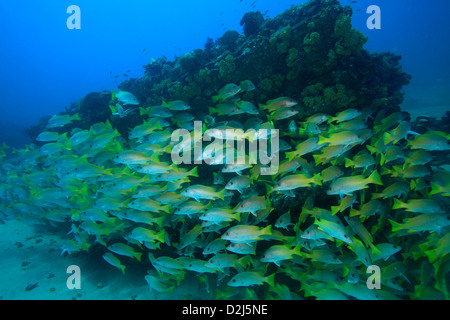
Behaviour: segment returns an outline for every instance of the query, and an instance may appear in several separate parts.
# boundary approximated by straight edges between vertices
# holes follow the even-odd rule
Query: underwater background
[[[0,296],[4,299],[408,299],[448,299],[450,262],[449,209],[449,151],[450,72],[447,13],[449,1],[334,1],[132,1],[80,1],[76,3],[47,1],[43,3],[7,2],[0,3],[2,37],[0,125],[0,201],[1,267]],[[173,131],[180,128],[193,132],[195,119],[201,121],[201,133],[217,138],[211,129],[238,129],[236,140],[247,142],[270,140],[271,151],[258,157],[279,161],[280,167],[274,175],[261,175],[261,163],[232,166],[207,147],[200,154],[214,164],[173,163]],[[366,24],[370,4],[381,8],[381,29],[369,30]],[[69,289],[67,269],[71,265],[80,266],[82,289]],[[81,10],[80,29],[69,29],[67,8],[75,3]],[[367,269],[374,265],[381,269],[381,289],[369,289]],[[197,149],[194,134],[182,144],[184,154]],[[268,136],[253,135],[268,129]]]

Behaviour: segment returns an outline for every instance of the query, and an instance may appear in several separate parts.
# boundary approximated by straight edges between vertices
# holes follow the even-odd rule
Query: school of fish
[[[290,97],[279,97],[258,106],[240,99],[240,93],[256,89],[250,80],[238,84],[227,84],[213,97],[209,115],[201,119],[194,118],[190,105],[180,100],[164,102],[159,106],[144,106],[129,92],[112,93],[111,115],[126,118],[128,110],[139,112],[144,122],[131,130],[126,141],[109,122],[93,124],[89,130],[76,129],[60,134],[52,130],[80,120],[78,115],[55,115],[48,122],[47,130],[38,136],[41,146],[31,144],[7,157],[5,144],[0,149],[0,216],[3,220],[18,219],[31,224],[45,224],[69,231],[61,246],[61,254],[88,254],[93,247],[104,252],[102,261],[126,274],[129,264],[140,264],[149,271],[144,280],[154,292],[173,292],[184,279],[193,279],[206,289],[211,299],[449,299],[450,245],[449,195],[450,191],[449,134],[433,130],[420,134],[413,131],[405,113],[365,108],[358,110],[350,108],[333,115],[317,114],[304,118],[298,116],[302,106]],[[272,175],[260,175],[260,163],[229,164],[205,145],[201,153],[204,164],[175,164],[171,159],[172,151],[191,151],[199,138],[192,134],[190,139],[174,142],[171,136],[175,129],[194,130],[194,120],[203,120],[202,133],[211,140],[226,129],[242,129],[236,140],[249,142],[264,138],[247,129],[278,129],[279,149],[270,151],[280,159],[278,171]],[[381,289],[369,289],[366,281],[371,274],[366,270],[374,264],[380,268]]]

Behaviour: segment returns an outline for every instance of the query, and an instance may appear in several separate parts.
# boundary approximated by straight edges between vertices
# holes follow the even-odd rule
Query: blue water
[[[212,1],[208,0],[132,1],[95,1],[77,0],[73,1],[1,1],[0,6],[1,53],[0,66],[0,88],[1,92],[0,115],[0,141],[19,148],[29,141],[23,130],[28,126],[37,124],[42,116],[55,114],[92,91],[116,89],[118,84],[129,77],[142,77],[144,71],[142,66],[163,55],[170,59],[203,46],[208,37],[216,39],[227,30],[236,30],[243,33],[239,22],[245,12],[259,10],[271,18],[293,5],[305,2],[298,0],[232,0]],[[369,37],[365,48],[372,52],[390,51],[402,55],[402,65],[405,71],[414,76],[411,84],[403,89],[406,93],[404,108],[423,109],[431,105],[438,109],[449,110],[450,74],[450,46],[449,37],[450,23],[446,16],[450,9],[450,2],[446,0],[423,1],[419,0],[395,0],[351,1],[343,0],[342,4],[354,7],[353,26]],[[381,30],[370,30],[366,28],[367,7],[373,4],[381,8]],[[65,24],[70,15],[65,11],[73,3],[81,8],[81,30],[69,30]]]

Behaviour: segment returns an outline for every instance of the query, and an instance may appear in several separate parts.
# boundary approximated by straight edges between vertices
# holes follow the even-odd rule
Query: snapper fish
[[[272,100],[267,101],[266,104],[267,105],[259,104],[260,109],[265,110],[269,111],[267,112],[272,112],[283,108],[287,108],[292,107],[298,104],[299,103],[295,100],[291,98],[287,97],[279,97],[279,98]]]
[[[214,102],[223,101],[231,98],[241,91],[241,87],[233,83],[228,83],[230,84],[227,84],[219,90],[218,95],[212,97],[212,101]]]
[[[76,115],[63,114],[65,115],[55,115],[51,118],[48,121],[46,128],[56,128],[63,127],[73,121],[80,120],[78,113],[74,114]]]
[[[272,274],[266,277],[264,275],[262,272],[250,271],[244,271],[235,275],[227,284],[228,286],[237,287],[246,287],[256,285],[261,285],[265,283],[269,283],[269,286],[274,287],[274,279],[275,273]]]
[[[253,242],[264,239],[264,236],[268,236],[272,235],[271,224],[264,228],[261,228],[256,226],[246,225],[237,225],[228,229],[221,237],[223,240],[227,240],[234,243],[245,243],[250,244]]]
[[[364,178],[364,176],[360,175],[339,178],[332,182],[328,191],[327,192],[328,195],[339,195],[341,196],[351,194],[355,191],[361,190],[367,188],[368,188],[368,184],[374,184],[383,185],[383,184],[377,171],[375,170],[368,178]]]
[[[200,201],[200,199],[213,200],[219,199],[224,200],[224,198],[225,188],[220,191],[216,191],[216,189],[212,187],[196,184],[198,185],[192,185],[182,191],[181,190],[181,195],[195,199],[196,201]]]
[[[131,93],[126,91],[123,91],[115,92],[113,89],[112,94],[112,100],[115,100],[116,98],[124,105],[139,105],[139,102],[135,96]]]
[[[110,252],[106,252],[103,256],[103,259],[113,266],[117,268],[122,271],[123,275],[125,272],[125,266],[121,264],[120,260],[117,257],[111,253]]]

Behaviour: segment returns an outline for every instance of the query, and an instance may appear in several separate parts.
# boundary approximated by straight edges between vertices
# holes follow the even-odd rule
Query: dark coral
[[[320,112],[332,114],[347,108],[361,109],[367,107],[374,109],[386,108],[390,111],[399,110],[403,99],[402,86],[409,84],[410,76],[403,72],[400,65],[400,56],[390,53],[371,53],[363,49],[367,38],[360,32],[352,28],[351,21],[352,11],[350,7],[341,5],[338,0],[315,0],[302,5],[294,6],[274,18],[264,20],[259,12],[249,12],[242,19],[246,36],[241,36],[235,31],[228,31],[215,42],[209,38],[204,49],[198,49],[171,60],[161,57],[144,66],[145,73],[142,78],[126,80],[119,85],[119,89],[131,92],[142,102],[142,106],[157,105],[170,100],[183,100],[190,104],[194,115],[207,114],[213,96],[227,83],[238,83],[243,80],[251,80],[257,89],[247,94],[244,98],[251,98],[254,103],[264,103],[268,100],[287,95],[299,102],[301,117]],[[88,118],[91,124],[105,118],[108,112],[106,99],[99,105],[93,104],[93,112],[83,110],[82,119]],[[102,110],[98,115],[97,108]]]
[[[252,35],[256,35],[259,31],[261,27],[264,22],[264,18],[260,11],[252,11],[244,14],[243,18],[241,20],[239,25],[244,26],[244,35],[248,37]]]

